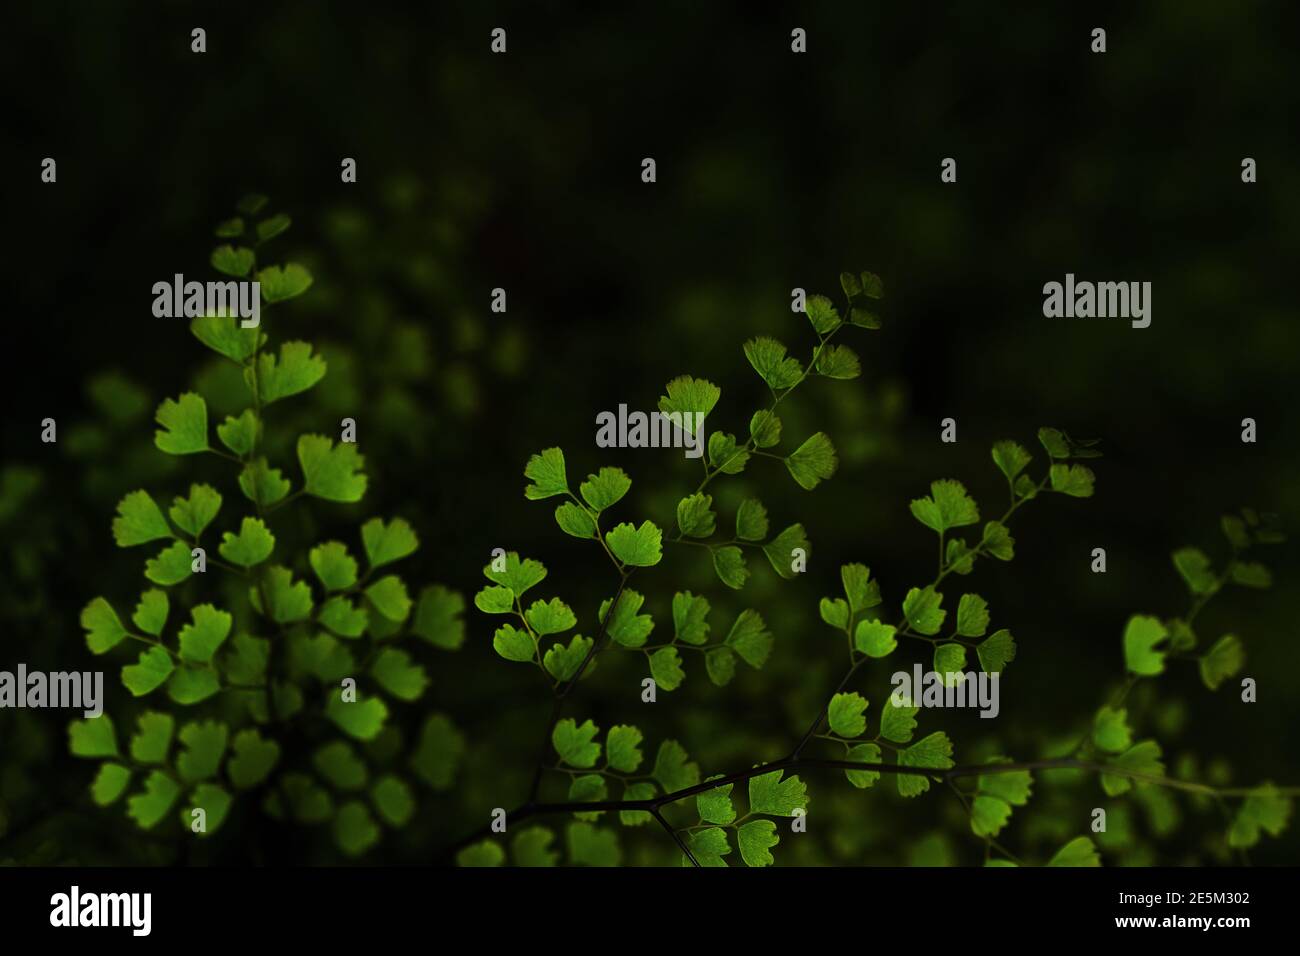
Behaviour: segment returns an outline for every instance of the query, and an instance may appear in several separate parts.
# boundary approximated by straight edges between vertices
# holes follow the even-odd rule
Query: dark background
[[[294,2],[263,6],[45,3],[13,10],[4,41],[8,310],[3,430],[4,666],[90,667],[76,613],[98,592],[132,606],[144,555],[115,550],[108,530],[116,499],[141,483],[169,497],[205,477],[151,449],[151,409],[167,395],[221,384],[183,322],[152,317],[150,286],[176,272],[205,274],[212,227],[249,190],[295,219],[281,252],[311,265],[317,284],[272,330],[333,348],[330,375],[296,414],[302,429],[331,431],[342,413],[357,417],[372,487],[360,507],[321,506],[323,528],[341,536],[370,514],[407,516],[424,541],[407,574],[473,595],[492,547],[515,549],[551,567],[544,590],[573,604],[585,630],[614,583],[599,551],[558,533],[548,507],[521,497],[527,455],[561,444],[574,477],[617,463],[635,480],[620,517],[667,519],[695,473],[653,453],[595,449],[593,416],[620,403],[649,410],[670,377],[689,372],[723,386],[713,425],[740,433],[765,393],[740,352],[745,338],[774,333],[803,356],[813,335],[789,306],[791,287],[838,296],[838,272],[870,268],[885,280],[884,330],[850,339],[865,369],[853,383],[811,382],[783,414],[788,440],[824,428],[842,452],[840,473],[811,495],[760,460],[734,485],[761,494],[777,527],[802,520],[816,549],[808,574],[789,583],[762,572],[743,594],[725,594],[692,554],[673,553],[648,593],[663,628],[672,587],[708,588],[719,623],[746,605],[760,607],[779,640],[769,667],[716,690],[696,664],[685,687],[649,713],[635,695],[642,665],[629,656],[581,687],[568,712],[680,739],[710,773],[783,753],[839,677],[841,648],[815,611],[848,559],[872,566],[891,605],[932,576],[933,538],[906,511],[934,477],[961,478],[994,518],[1005,493],[987,446],[1050,424],[1104,442],[1095,499],[1037,502],[1018,517],[1016,562],[983,567],[961,585],[982,593],[1020,642],[994,735],[976,721],[952,721],[959,759],[988,744],[1025,756],[1078,729],[1122,674],[1120,635],[1130,613],[1181,614],[1188,599],[1167,555],[1187,543],[1222,557],[1218,515],[1251,504],[1295,524],[1297,426],[1289,413],[1297,363],[1293,288],[1300,192],[1292,129],[1300,90],[1292,48],[1300,18],[1292,4],[1166,3],[1074,5],[650,4],[613,12],[604,5],[466,4],[455,10]],[[1266,554],[1277,579],[1271,592],[1228,590],[1197,620],[1204,644],[1229,631],[1242,636],[1261,699],[1240,705],[1233,683],[1208,693],[1189,664],[1176,665],[1132,711],[1139,735],[1160,737],[1172,767],[1182,752],[1228,762],[1235,783],[1296,782],[1295,545]],[[418,861],[525,790],[548,702],[538,677],[493,655],[490,621],[469,607],[466,648],[440,658],[431,695],[469,736],[471,751],[456,791],[423,802],[413,837],[392,836],[367,859]],[[0,856],[45,847],[55,860],[167,861],[170,844],[89,803],[90,764],[67,757],[63,714],[0,715]],[[854,791],[833,775],[812,785],[835,826],[783,862],[978,862],[980,850],[942,793],[911,801]],[[1043,318],[1041,286],[1069,272],[1082,279],[1152,281],[1153,324]],[[1217,862],[1218,817],[1190,815],[1166,836],[1137,821],[1108,862]],[[1041,823],[1015,818],[1003,841],[1034,857],[1085,828],[1085,815],[1059,802]],[[146,412],[115,421],[92,384],[110,369]],[[665,861],[664,836],[644,829],[628,839],[627,860]],[[1253,853],[1258,862],[1295,862],[1294,833]],[[328,839],[303,836],[292,858],[333,862]],[[238,818],[213,859],[243,861]],[[130,706],[111,665],[106,683],[114,716]],[[59,420],[58,446],[38,442],[43,417]],[[490,55],[489,31],[507,28],[509,54]],[[357,158],[359,183],[339,183],[341,157]],[[58,185],[38,181],[42,157],[58,159]],[[808,30],[809,53],[789,53],[792,27]],[[1089,52],[1091,27],[1108,29],[1108,53]],[[507,316],[487,309],[495,286],[509,291]],[[939,443],[939,421],[957,419],[958,444]],[[1241,157],[1258,160],[1259,183],[1240,182]],[[940,183],[939,161],[957,158],[958,183]],[[1087,570],[1096,546],[1109,554],[1106,576]],[[207,54],[190,53],[192,27],[207,29]],[[658,183],[639,181],[644,156],[658,160]],[[1258,444],[1239,441],[1245,416],[1259,422]],[[1076,805],[1102,803],[1094,785]]]

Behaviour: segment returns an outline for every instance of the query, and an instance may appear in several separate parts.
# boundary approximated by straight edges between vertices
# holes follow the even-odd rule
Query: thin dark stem
[[[546,758],[549,748],[554,728],[558,722],[563,698],[556,696],[553,701],[551,711],[542,740],[534,772],[528,792],[527,802],[531,804],[537,798],[546,766]]]
[[[826,707],[823,707],[819,712],[789,756],[797,761],[804,749],[820,728],[826,713]],[[840,693],[849,683],[861,665],[870,658],[863,656],[850,667],[831,696]]]
[[[682,852],[694,867],[699,868],[701,865],[692,853],[678,832],[670,825],[657,808],[649,810],[652,815],[670,835],[678,845]]]
[[[666,805],[730,784],[775,771],[788,769],[873,771],[886,774],[922,776],[945,782],[965,777],[1027,771],[1072,770],[1109,774],[1148,784],[1216,797],[1245,797],[1256,791],[1255,787],[1219,788],[1210,785],[1158,776],[1096,761],[1061,758],[957,766],[950,768],[918,767],[827,758],[798,758],[790,756],[735,772],[649,799],[620,801],[611,800],[544,803],[527,803],[506,815],[507,823],[517,823],[534,816],[560,813],[632,811],[640,810],[654,814]],[[446,852],[453,853],[492,833],[488,824],[449,847]],[[1275,793],[1284,796],[1300,796],[1300,787],[1275,787]]]

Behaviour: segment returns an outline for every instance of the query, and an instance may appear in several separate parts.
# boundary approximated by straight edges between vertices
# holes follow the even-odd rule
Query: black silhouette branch
[[[1257,787],[1225,788],[1150,774],[1098,761],[1061,758],[957,766],[950,768],[918,767],[837,759],[800,757],[791,755],[651,798],[639,800],[568,801],[541,803],[528,802],[506,814],[507,824],[519,823],[532,817],[558,813],[640,811],[650,812],[663,825],[662,808],[684,799],[757,776],[779,770],[848,770],[922,776],[944,783],[966,777],[1028,771],[1073,770],[1119,776],[1138,782],[1214,797],[1245,797],[1257,791]],[[453,853],[491,834],[491,826],[486,826],[449,847],[445,852]],[[1270,788],[1278,796],[1300,796],[1300,786]],[[674,837],[681,847],[682,842],[674,830]]]

